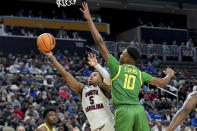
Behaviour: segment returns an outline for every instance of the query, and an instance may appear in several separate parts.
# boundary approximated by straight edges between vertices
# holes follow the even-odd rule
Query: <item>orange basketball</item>
[[[45,33],[41,34],[39,37],[38,35],[37,41],[37,45],[40,50],[44,52],[48,52],[52,50],[53,50],[54,46],[55,48],[56,43],[55,39],[51,34],[47,33]]]

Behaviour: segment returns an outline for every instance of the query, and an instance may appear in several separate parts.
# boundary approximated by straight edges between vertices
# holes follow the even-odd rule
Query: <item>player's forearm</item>
[[[64,67],[58,62],[54,56],[51,56],[50,58],[54,65],[62,76],[64,77],[64,79],[71,89],[72,90],[75,92],[79,95],[80,95],[79,93],[81,90],[81,85],[82,87],[81,83],[78,82],[69,72],[65,71]]]
[[[66,72],[63,66],[58,62],[54,56],[51,56],[50,58],[52,62],[57,69],[60,74],[64,77],[67,76],[65,75],[69,73],[67,72]]]
[[[172,120],[167,131],[173,131],[177,128],[180,123],[182,123],[187,116],[190,112],[191,111],[183,108],[181,108],[176,114]]]
[[[162,85],[158,85],[162,87],[163,87],[167,85],[170,81],[172,77],[173,76],[167,75],[165,76],[167,77],[165,77],[160,80],[161,84]]]
[[[89,27],[94,40],[99,50],[105,61],[107,61],[109,57],[109,53],[105,44],[101,35],[98,31],[92,19],[89,19],[88,22]]]
[[[108,85],[111,85],[110,79],[110,75],[109,74],[101,65],[97,64],[95,67],[101,74],[104,79],[104,83]]]
[[[89,19],[88,22],[89,27],[94,40],[96,43],[97,44],[99,45],[103,43],[103,39],[99,32],[98,31],[92,19]]]

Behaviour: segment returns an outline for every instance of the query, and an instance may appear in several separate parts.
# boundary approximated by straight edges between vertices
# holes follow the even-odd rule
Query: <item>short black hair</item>
[[[101,73],[98,71],[98,72],[101,77],[102,82],[104,82],[104,79]]]
[[[139,49],[133,46],[128,46],[127,48],[127,52],[129,55],[131,57],[136,61],[140,59],[141,57],[141,53]]]
[[[45,119],[48,112],[52,111],[56,112],[55,108],[51,107],[49,107],[45,109],[43,113],[43,118]]]

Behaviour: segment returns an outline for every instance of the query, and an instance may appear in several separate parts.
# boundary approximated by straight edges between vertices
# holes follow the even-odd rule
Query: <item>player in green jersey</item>
[[[112,98],[113,104],[116,110],[115,115],[115,130],[118,131],[150,131],[150,130],[143,106],[141,106],[138,97],[140,89],[143,83],[147,83],[158,86],[162,87],[168,84],[171,79],[174,75],[175,72],[169,68],[164,71],[167,77],[163,78],[154,78],[150,75],[146,73],[141,71],[136,67],[134,66],[137,60],[140,59],[141,55],[140,51],[136,48],[131,46],[123,51],[120,57],[120,61],[118,61],[111,55],[106,47],[101,35],[96,28],[89,12],[88,5],[84,2],[82,5],[83,9],[80,9],[88,23],[91,32],[95,42],[100,52],[107,64],[109,68],[112,82]]]

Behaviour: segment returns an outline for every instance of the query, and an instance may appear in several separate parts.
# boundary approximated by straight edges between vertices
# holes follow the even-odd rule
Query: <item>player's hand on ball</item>
[[[166,75],[170,75],[172,78],[175,74],[175,71],[173,69],[169,68],[168,68],[164,71],[163,71]]]
[[[97,58],[96,60],[96,55],[94,54],[95,55],[91,54],[88,54],[88,61],[89,65],[95,67],[98,63]]]
[[[50,58],[50,57],[54,56],[53,55],[51,51],[47,52],[44,52],[39,49],[41,53],[42,53]]]
[[[86,20],[90,20],[91,18],[91,17],[88,6],[87,2],[83,2],[82,4],[83,10],[81,7],[80,9],[84,16]]]

